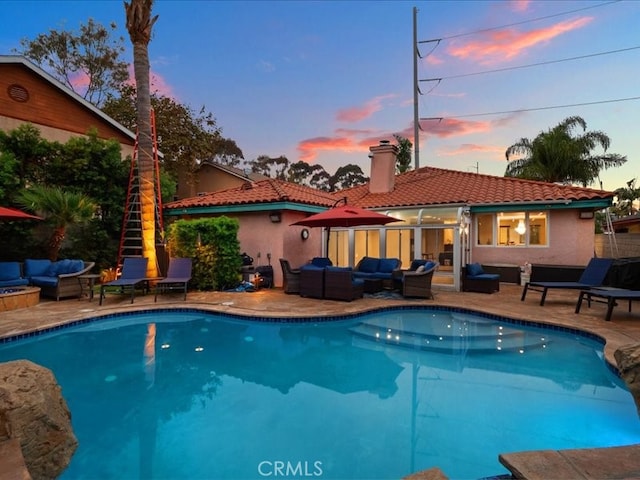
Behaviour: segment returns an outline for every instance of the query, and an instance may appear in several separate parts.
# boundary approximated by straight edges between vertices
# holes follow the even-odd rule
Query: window
[[[495,214],[480,214],[476,216],[476,240],[478,246],[544,246],[548,245],[548,212],[500,212]],[[497,237],[494,239],[494,230]]]
[[[493,245],[493,224],[494,214],[481,214],[477,216],[477,245]]]

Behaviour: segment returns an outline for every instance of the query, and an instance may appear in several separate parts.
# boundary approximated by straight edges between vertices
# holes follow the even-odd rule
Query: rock
[[[614,356],[616,360],[618,368],[621,374],[621,378],[625,381],[628,388],[633,396],[639,414],[640,416],[640,344],[623,346],[614,352]]]
[[[438,467],[434,467],[429,469],[420,471],[409,475],[402,478],[402,480],[448,480],[448,478]]]
[[[69,464],[78,443],[72,429],[70,413],[53,373],[48,369],[26,360],[0,363],[0,424],[0,442],[8,438],[19,440],[25,463],[33,479],[50,479],[57,478]]]

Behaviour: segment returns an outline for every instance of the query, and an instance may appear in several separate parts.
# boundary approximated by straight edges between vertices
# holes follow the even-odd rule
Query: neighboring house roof
[[[482,206],[504,204],[542,203],[546,202],[571,204],[577,201],[604,201],[608,203],[614,196],[613,192],[507,177],[494,176],[430,167],[422,167],[396,176],[393,192],[370,194],[368,183],[345,190],[335,194],[347,197],[348,202],[364,208],[385,208],[460,204],[472,206]]]
[[[24,57],[15,55],[0,55],[0,64],[20,65],[36,74],[66,95],[86,108],[126,136],[135,141],[137,135],[106,114],[72,90],[60,82],[48,73]]]
[[[337,199],[333,194],[305,186],[281,180],[270,178],[256,182],[248,182],[242,186],[167,203],[163,207],[171,213],[179,214],[188,209],[190,213],[211,212],[227,210],[247,211],[247,208],[236,208],[250,206],[251,210],[270,209],[279,208],[283,209],[287,208],[304,211],[319,211],[332,206]],[[308,209],[309,206],[317,208]]]
[[[483,207],[518,208],[525,204],[553,204],[560,208],[603,208],[609,205],[615,193],[598,190],[506,177],[494,176],[429,167],[424,167],[396,176],[393,191],[386,193],[369,193],[369,184],[365,184],[331,194],[285,181],[272,179],[247,184],[243,186],[192,198],[179,200],[165,205],[168,210],[183,209],[199,209],[199,213],[211,212],[211,207],[251,205],[254,210],[256,205],[280,203],[276,208],[286,208],[294,204],[321,207],[332,207],[337,199],[347,197],[347,202],[364,208],[381,209],[443,205],[466,205],[479,210]]]
[[[207,166],[216,168],[229,174],[235,176],[244,180],[258,181],[267,179],[271,177],[258,173],[256,173],[231,166],[222,164],[211,160],[203,161],[199,167],[200,168]]]
[[[640,224],[640,214],[636,214],[627,216],[623,217],[620,217],[616,219],[612,220],[612,225],[615,227],[622,227],[631,225]]]

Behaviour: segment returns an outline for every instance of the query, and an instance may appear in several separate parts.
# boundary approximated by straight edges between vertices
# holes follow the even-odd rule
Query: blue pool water
[[[52,369],[68,402],[79,447],[62,479],[259,479],[265,477],[343,479],[394,479],[437,465],[452,479],[473,479],[507,473],[498,461],[498,453],[536,449],[554,449],[622,445],[640,442],[640,424],[631,395],[604,363],[601,344],[581,334],[513,325],[463,313],[415,309],[386,311],[333,322],[305,323],[254,322],[194,311],[152,313],[113,317],[0,346],[0,361],[26,358]]]

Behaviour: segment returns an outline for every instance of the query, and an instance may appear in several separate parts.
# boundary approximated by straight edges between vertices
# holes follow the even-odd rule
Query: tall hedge
[[[172,257],[187,257],[193,259],[193,284],[195,288],[202,290],[224,290],[236,287],[241,280],[240,269],[241,265],[240,246],[238,239],[239,224],[237,220],[223,216],[214,218],[204,218],[193,220],[178,220],[168,226],[167,233],[167,250]]]

